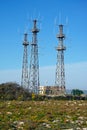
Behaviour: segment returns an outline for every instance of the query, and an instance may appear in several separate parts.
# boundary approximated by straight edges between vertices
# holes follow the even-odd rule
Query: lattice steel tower
[[[56,70],[56,74],[55,85],[59,87],[64,89],[65,91],[65,75],[64,62],[64,52],[66,49],[66,48],[63,44],[63,40],[65,39],[65,35],[63,33],[63,25],[59,25],[59,34],[57,34],[57,39],[58,37],[59,43],[57,47],[56,46],[57,54],[57,59]]]
[[[32,36],[31,50],[30,64],[29,73],[29,90],[34,93],[37,94],[38,94],[39,86],[39,66],[38,51],[37,36],[38,31],[39,33],[39,28],[38,30],[36,23],[37,25],[37,20],[35,20],[37,19],[33,20],[34,25],[32,30],[33,38]]]
[[[27,40],[27,33],[24,34],[24,39],[23,44],[24,48],[23,59],[22,72],[21,86],[27,89],[28,89],[29,82],[28,79],[29,78],[28,75],[28,51],[27,53],[28,49],[27,51],[28,48],[27,48],[29,44]]]

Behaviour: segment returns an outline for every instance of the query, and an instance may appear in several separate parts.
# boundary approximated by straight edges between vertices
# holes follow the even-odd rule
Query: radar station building
[[[39,94],[42,95],[47,95],[56,96],[60,96],[65,95],[65,88],[64,87],[52,86],[40,86],[39,89]]]

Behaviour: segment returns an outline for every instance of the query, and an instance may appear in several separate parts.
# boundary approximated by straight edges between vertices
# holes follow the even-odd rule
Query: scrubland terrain
[[[36,101],[18,101],[12,100],[14,101],[0,101],[0,130],[66,130],[64,129],[69,130],[67,129],[74,130],[87,130],[87,99],[86,101],[78,100],[68,101],[54,100]]]

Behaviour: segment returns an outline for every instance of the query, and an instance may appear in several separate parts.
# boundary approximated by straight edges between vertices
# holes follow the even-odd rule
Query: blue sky
[[[56,57],[56,52],[55,48],[58,44],[58,39],[57,41],[56,35],[58,32],[58,24],[64,24],[64,32],[66,36],[64,43],[66,45],[67,49],[65,53],[65,60],[66,82],[66,86],[69,90],[69,88],[74,88],[87,89],[87,79],[86,81],[87,73],[87,54],[86,56],[87,50],[87,1],[85,0],[13,0],[15,1],[9,0],[0,0],[0,60],[1,58],[0,67],[0,83],[5,82],[12,81],[19,82],[20,84],[21,76],[22,62],[23,52],[23,48],[22,44],[23,40],[23,35],[25,31],[27,31],[29,35],[28,40],[29,38],[29,42],[31,42],[31,35],[30,31],[32,27],[32,20],[36,18],[38,19],[38,26],[40,29],[40,31],[38,35],[39,57],[40,73],[40,77],[41,85],[44,85],[48,83],[48,85],[54,84],[55,80],[55,73]]]

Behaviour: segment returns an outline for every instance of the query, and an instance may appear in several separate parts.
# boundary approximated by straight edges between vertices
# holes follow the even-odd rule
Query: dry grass
[[[79,130],[83,128],[87,128],[87,101],[63,101],[50,100],[46,101],[8,101],[0,102],[0,130],[62,130],[66,129],[73,128],[73,130],[79,129]]]

